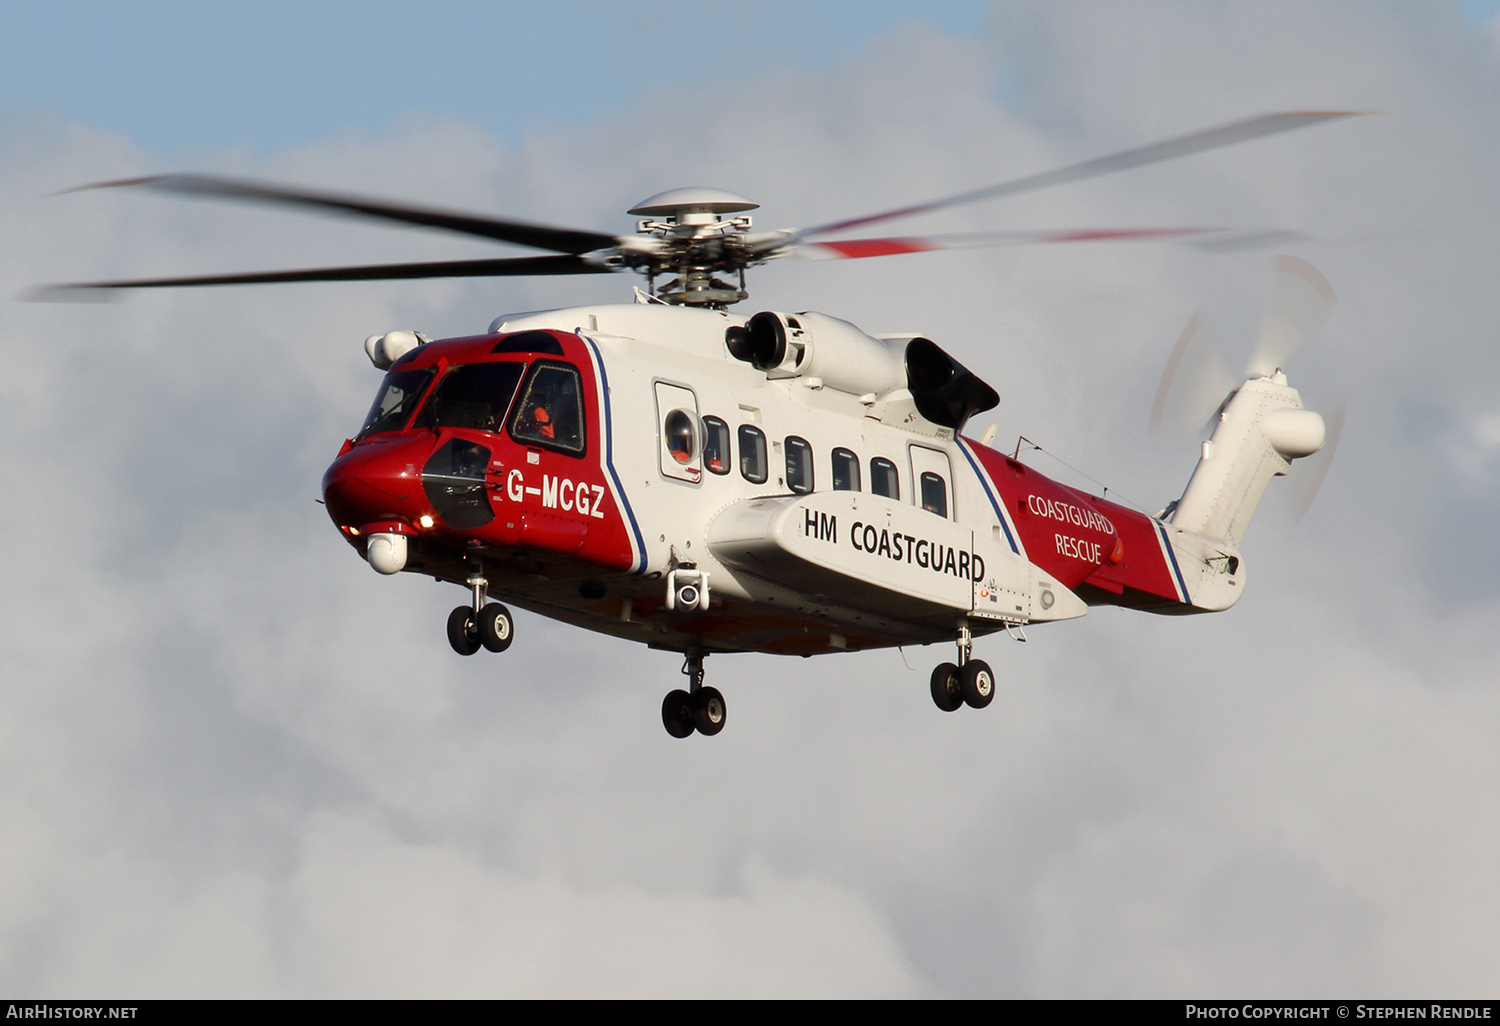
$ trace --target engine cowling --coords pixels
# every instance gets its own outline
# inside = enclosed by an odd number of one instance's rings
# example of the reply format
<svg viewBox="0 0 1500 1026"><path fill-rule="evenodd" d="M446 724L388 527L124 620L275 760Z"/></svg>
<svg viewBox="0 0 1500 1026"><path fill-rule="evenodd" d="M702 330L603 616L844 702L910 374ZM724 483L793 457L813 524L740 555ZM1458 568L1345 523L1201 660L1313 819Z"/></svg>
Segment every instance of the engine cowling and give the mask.
<svg viewBox="0 0 1500 1026"><path fill-rule="evenodd" d="M973 414L994 408L1000 402L997 392L930 340L920 337L909 340L905 352L905 365L907 384L919 413L933 423L960 431Z"/></svg>

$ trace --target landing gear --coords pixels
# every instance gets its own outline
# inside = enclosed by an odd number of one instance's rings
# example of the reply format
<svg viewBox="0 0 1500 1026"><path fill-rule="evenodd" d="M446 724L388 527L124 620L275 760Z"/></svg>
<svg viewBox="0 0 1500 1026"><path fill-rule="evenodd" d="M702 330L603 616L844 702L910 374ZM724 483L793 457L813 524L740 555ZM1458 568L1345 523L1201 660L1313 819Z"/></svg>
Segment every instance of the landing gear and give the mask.
<svg viewBox="0 0 1500 1026"><path fill-rule="evenodd" d="M706 736L714 736L722 730L727 720L727 707L723 696L716 688L704 686L703 653L690 651L685 658L682 671L689 678L690 690L675 689L664 698L662 709L663 725L669 734L676 738L684 738L696 731Z"/></svg>
<svg viewBox="0 0 1500 1026"><path fill-rule="evenodd" d="M513 621L508 609L498 602L483 606L478 615L477 632L480 641L488 651L499 653L509 648L513 638Z"/></svg>
<svg viewBox="0 0 1500 1026"><path fill-rule="evenodd" d="M695 728L693 716L693 700L689 692L676 688L665 697L662 707L662 718L665 729L674 738L686 738L694 732Z"/></svg>
<svg viewBox="0 0 1500 1026"><path fill-rule="evenodd" d="M933 670L931 677L931 692L933 700L939 709L945 712L955 712L963 703L963 696L959 686L959 668L956 664L944 662Z"/></svg>
<svg viewBox="0 0 1500 1026"><path fill-rule="evenodd" d="M692 695L692 712L694 725L699 732L707 736L714 736L722 730L726 721L726 705L722 694L714 687L704 687Z"/></svg>
<svg viewBox="0 0 1500 1026"><path fill-rule="evenodd" d="M958 664L943 662L932 673L930 687L932 697L939 710L952 713L965 704L977 709L986 707L993 699L995 691L995 679L991 667L984 661L970 658L972 649L972 636L966 622L958 628Z"/></svg>
<svg viewBox="0 0 1500 1026"><path fill-rule="evenodd" d="M497 654L509 648L514 636L514 623L509 610L500 603L486 603L487 580L475 573L466 580L473 592L471 605L457 607L450 614L447 624L447 635L451 646L458 654L467 656L476 653L481 646Z"/></svg>
<svg viewBox="0 0 1500 1026"><path fill-rule="evenodd" d="M987 663L981 660L970 660L958 671L958 685L964 702L974 709L985 708L993 700L995 688L993 672Z"/></svg>
<svg viewBox="0 0 1500 1026"><path fill-rule="evenodd" d="M472 608L468 606L459 606L452 611L447 622L447 636L451 646L458 654L466 656L472 655L478 651L481 645Z"/></svg>

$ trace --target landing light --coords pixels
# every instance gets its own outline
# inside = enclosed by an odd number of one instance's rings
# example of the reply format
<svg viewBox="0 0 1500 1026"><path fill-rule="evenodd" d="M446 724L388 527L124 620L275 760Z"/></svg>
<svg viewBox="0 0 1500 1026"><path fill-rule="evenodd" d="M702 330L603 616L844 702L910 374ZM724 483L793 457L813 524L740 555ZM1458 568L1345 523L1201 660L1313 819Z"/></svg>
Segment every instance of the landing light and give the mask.
<svg viewBox="0 0 1500 1026"><path fill-rule="evenodd" d="M417 520L420 526L425 529L431 528L435 523L431 515L423 515Z"/></svg>

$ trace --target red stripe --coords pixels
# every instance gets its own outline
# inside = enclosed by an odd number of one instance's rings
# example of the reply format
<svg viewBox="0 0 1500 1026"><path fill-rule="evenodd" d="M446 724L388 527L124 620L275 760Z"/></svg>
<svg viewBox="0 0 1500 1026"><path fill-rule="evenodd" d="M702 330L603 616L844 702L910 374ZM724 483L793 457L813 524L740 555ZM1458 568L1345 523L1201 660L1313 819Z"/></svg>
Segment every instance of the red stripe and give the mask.
<svg viewBox="0 0 1500 1026"><path fill-rule="evenodd" d="M861 258L929 251L934 247L914 238L884 238L880 239L852 240L837 242L823 242L811 244L821 249L833 252L844 258Z"/></svg>
<svg viewBox="0 0 1500 1026"><path fill-rule="evenodd" d="M1123 240L1177 236L1202 233L1207 229L1121 229L1119 230L1084 230L1054 233L1044 236L1046 242L1075 242Z"/></svg>

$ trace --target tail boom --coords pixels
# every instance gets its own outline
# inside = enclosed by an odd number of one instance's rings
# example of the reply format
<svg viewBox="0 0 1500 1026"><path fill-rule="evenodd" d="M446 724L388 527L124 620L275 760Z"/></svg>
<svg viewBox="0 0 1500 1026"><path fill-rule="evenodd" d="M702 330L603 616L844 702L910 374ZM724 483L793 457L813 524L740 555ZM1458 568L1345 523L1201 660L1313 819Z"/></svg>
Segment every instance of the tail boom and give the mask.
<svg viewBox="0 0 1500 1026"><path fill-rule="evenodd" d="M1180 500L1157 518L1114 507L1109 513L1126 543L1127 559L1118 566L1102 566L1076 592L1090 604L1116 604L1170 615L1220 611L1232 606L1244 591L1245 571L1238 547L1271 478L1286 474L1293 460L1316 453L1324 443L1325 427L1319 414L1303 409L1300 397L1280 372L1248 380L1224 401L1216 427ZM1140 554L1147 529L1156 545L1144 544L1144 559Z"/></svg>

